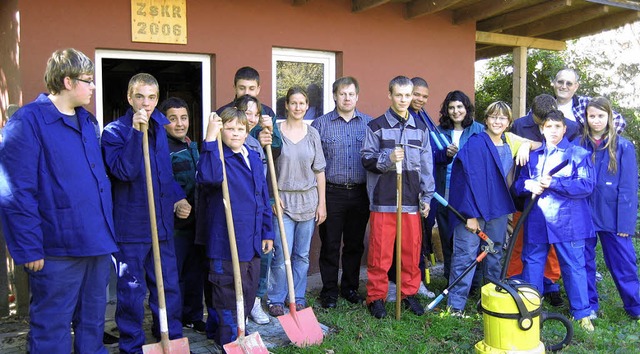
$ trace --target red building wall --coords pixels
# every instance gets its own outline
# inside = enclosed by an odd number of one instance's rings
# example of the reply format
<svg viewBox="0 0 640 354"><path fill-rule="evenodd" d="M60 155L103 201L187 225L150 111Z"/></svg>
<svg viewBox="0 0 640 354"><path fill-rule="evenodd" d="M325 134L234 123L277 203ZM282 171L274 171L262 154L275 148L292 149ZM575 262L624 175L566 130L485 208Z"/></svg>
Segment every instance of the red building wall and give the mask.
<svg viewBox="0 0 640 354"><path fill-rule="evenodd" d="M211 54L215 59L212 63L212 106L216 107L229 101L232 97L233 76L237 68L246 65L254 66L262 75L262 100L269 102L271 95L271 47L281 47L338 52L337 75L352 75L361 82L359 109L374 116L381 114L388 107L387 84L396 75L423 76L431 85L431 97L427 108L434 116L447 92L458 88L473 96L475 48L475 27L473 23L457 26L451 24L449 12L407 20L403 16L403 4L391 3L357 14L351 13L351 0L311 1L303 6L292 6L290 0L244 0L240 1L220 0L187 0L188 45L178 45L131 42L131 0L98 1L74 0L36 1L18 0L18 7L21 21L19 70L24 101L28 102L45 89L42 78L46 60L55 49L73 46L94 58L95 49L112 49L145 51Z"/></svg>

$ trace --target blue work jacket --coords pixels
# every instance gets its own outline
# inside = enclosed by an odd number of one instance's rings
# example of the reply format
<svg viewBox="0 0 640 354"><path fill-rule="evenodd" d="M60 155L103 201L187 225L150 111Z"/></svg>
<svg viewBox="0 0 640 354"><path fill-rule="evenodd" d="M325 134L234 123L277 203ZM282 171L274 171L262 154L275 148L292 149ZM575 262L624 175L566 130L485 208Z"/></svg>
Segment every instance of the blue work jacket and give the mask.
<svg viewBox="0 0 640 354"><path fill-rule="evenodd" d="M10 119L4 130L4 139L0 146L0 212L9 251L17 264L23 264L52 256L59 257L78 257L102 255L117 252L112 215L111 186L102 160L96 118L80 106L75 109L78 120L78 126L61 114L46 94L41 94L35 101L24 106Z"/></svg>
<svg viewBox="0 0 640 354"><path fill-rule="evenodd" d="M596 149L591 141L587 139L580 142L583 147L588 150L591 155L595 149L595 166L596 182L594 191L589 200L592 212L592 216L596 231L603 231L615 233L625 233L631 235L635 233L638 205L638 169L634 145L628 140L618 135L616 154L617 169L614 173L608 172L610 157L607 149L600 148ZM603 140L601 147L608 141Z"/></svg>
<svg viewBox="0 0 640 354"><path fill-rule="evenodd" d="M452 160L446 160L444 161L436 162L435 167L435 177L436 191L442 196L444 196L446 188L448 176L448 166L452 165ZM458 148L461 149L472 135L485 131L485 126L479 122L473 121L472 124L464 129L461 135ZM446 136L450 145L452 141L453 129L441 129L442 133ZM445 156L446 154L446 146L445 148Z"/></svg>
<svg viewBox="0 0 640 354"><path fill-rule="evenodd" d="M464 146L459 150L453 163L449 199L449 203L467 218L483 218L486 222L514 212L515 208L509 190L498 151L486 132L481 132L470 137ZM454 215L450 215L449 219L452 230L460 221Z"/></svg>
<svg viewBox="0 0 640 354"><path fill-rule="evenodd" d="M247 148L251 169L247 164L244 156L240 153L235 153L224 144L223 149L236 242L240 261L245 262L260 256L262 252L261 248L262 240L274 240L274 234L272 227L272 214L262 160L255 151ZM197 230L196 243L205 245L206 253L208 258L216 259L231 260L229 237L223 201L222 184L223 179L222 164L219 156L218 141L203 143L202 151L197 168L197 182L200 190L199 209L197 220Z"/></svg>
<svg viewBox="0 0 640 354"><path fill-rule="evenodd" d="M525 181L530 180L539 180L542 175L546 174L564 160L568 160L569 164L553 175L550 185L540 196L525 222L525 240L529 243L554 243L571 241L595 237L594 229L588 199L593 191L595 183L595 175L594 168L588 153L585 149L572 144L565 138L555 147L548 148L545 142L540 148L531 152L529 162L523 167L514 188L520 197L531 193L525 189ZM532 201L528 198L527 203Z"/></svg>
<svg viewBox="0 0 640 354"><path fill-rule="evenodd" d="M110 123L105 128L102 135L102 147L105 163L112 180L112 188L114 204L114 221L116 229L116 241L126 243L151 243L150 222L142 144L143 133L132 127L133 110L130 108L125 115ZM152 181L154 194L157 226L159 240L166 240L172 237L174 222L174 203L185 198L185 194L173 177L172 168L166 133L162 125L169 124L169 120L160 112L156 108L149 119L155 122L149 129L154 129L155 138L155 144L149 144Z"/></svg>

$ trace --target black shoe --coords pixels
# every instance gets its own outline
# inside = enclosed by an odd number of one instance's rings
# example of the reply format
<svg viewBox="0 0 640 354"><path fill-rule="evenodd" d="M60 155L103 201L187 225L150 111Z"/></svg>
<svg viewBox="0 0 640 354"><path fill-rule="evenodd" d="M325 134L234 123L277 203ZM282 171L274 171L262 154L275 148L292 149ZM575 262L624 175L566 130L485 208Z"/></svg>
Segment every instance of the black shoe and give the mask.
<svg viewBox="0 0 640 354"><path fill-rule="evenodd" d="M111 333L104 332L103 335L103 344L106 346L113 346L118 344L119 342L119 338L110 334Z"/></svg>
<svg viewBox="0 0 640 354"><path fill-rule="evenodd" d="M554 307L560 307L564 305L564 301L561 296L559 291L554 291L556 292L550 292L544 295L544 298L548 300L549 304Z"/></svg>
<svg viewBox="0 0 640 354"><path fill-rule="evenodd" d="M424 313L424 307L423 307L415 296L408 296L402 300L402 303L405 307L418 316L422 316Z"/></svg>
<svg viewBox="0 0 640 354"><path fill-rule="evenodd" d="M336 308L337 304L337 300L336 298L331 296L326 296L328 297L322 297L320 300L322 308L328 309L331 308Z"/></svg>
<svg viewBox="0 0 640 354"><path fill-rule="evenodd" d="M381 299L371 302L368 306L369 310L372 316L379 319L383 318L387 316L387 313L382 299Z"/></svg>
<svg viewBox="0 0 640 354"><path fill-rule="evenodd" d="M362 304L363 300L364 300L359 294L356 290L350 290L346 293L342 293L341 296L351 303L356 304Z"/></svg>
<svg viewBox="0 0 640 354"><path fill-rule="evenodd" d="M190 322L183 322L183 327L185 328L189 328L194 330L194 332L202 334L206 333L206 325L204 321L200 320L196 321Z"/></svg>

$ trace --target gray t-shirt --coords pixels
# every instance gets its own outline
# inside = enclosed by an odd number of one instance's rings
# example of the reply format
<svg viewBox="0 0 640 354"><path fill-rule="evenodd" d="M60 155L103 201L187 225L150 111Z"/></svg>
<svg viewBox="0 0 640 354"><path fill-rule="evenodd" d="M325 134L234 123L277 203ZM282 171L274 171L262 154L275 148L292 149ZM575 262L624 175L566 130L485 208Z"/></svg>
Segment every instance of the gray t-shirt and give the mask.
<svg viewBox="0 0 640 354"><path fill-rule="evenodd" d="M317 130L311 126L307 126L307 133L299 142L294 143L282 134L283 143L281 153L276 162L276 170L278 178L278 187L281 198L284 204L284 212L295 221L305 221L315 218L318 202L317 180L315 174L325 171L326 163L321 144L320 136ZM281 122L278 126L282 132Z"/></svg>

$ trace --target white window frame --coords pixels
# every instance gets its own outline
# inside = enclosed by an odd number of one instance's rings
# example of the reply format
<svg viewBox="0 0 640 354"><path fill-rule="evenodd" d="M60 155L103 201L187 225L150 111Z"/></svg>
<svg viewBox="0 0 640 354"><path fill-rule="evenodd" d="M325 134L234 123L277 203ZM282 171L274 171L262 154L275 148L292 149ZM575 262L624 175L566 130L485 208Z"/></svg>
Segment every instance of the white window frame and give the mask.
<svg viewBox="0 0 640 354"><path fill-rule="evenodd" d="M334 52L307 50L284 48L274 47L272 50L272 107L276 108L277 102L277 74L276 61L284 61L308 63L319 63L324 64L323 83L323 109L325 113L335 109L335 103L333 99L332 85L336 78L336 56Z"/></svg>
<svg viewBox="0 0 640 354"><path fill-rule="evenodd" d="M148 52L116 50L97 49L95 53L95 72L94 79L96 87L96 116L101 130L103 127L103 110L102 69L103 59L121 59L146 60L188 62L200 62L202 70L202 134L205 135L209 114L211 110L211 56L204 54L170 53L172 52Z"/></svg>

